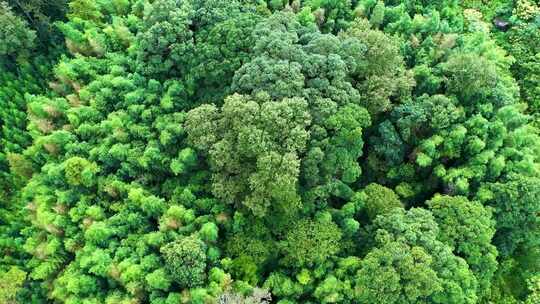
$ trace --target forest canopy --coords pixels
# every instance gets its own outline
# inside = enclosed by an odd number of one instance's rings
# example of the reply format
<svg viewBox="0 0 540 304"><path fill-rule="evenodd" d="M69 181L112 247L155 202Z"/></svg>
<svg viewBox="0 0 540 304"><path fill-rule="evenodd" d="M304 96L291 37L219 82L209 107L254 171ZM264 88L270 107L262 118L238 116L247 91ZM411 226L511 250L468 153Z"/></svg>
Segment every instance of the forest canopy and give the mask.
<svg viewBox="0 0 540 304"><path fill-rule="evenodd" d="M540 2L535 0L404 0L0 0L0 304L31 303L101 304L254 304L335 303L538 304L540 298Z"/></svg>

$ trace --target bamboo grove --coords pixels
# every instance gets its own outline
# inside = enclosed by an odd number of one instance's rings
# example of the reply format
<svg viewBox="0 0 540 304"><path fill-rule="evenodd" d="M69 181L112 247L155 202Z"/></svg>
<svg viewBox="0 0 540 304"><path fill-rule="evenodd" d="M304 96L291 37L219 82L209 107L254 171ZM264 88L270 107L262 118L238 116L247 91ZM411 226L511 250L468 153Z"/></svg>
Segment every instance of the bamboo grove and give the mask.
<svg viewBox="0 0 540 304"><path fill-rule="evenodd" d="M0 303L133 304L379 303L500 304L540 304L540 2L534 0L403 0L11 0L0 3Z"/></svg>

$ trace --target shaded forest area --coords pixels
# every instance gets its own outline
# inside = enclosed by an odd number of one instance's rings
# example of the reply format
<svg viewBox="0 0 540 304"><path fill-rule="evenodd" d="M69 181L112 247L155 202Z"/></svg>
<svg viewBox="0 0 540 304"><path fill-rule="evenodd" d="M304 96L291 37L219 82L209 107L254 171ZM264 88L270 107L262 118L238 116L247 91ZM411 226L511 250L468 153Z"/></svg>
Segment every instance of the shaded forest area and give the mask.
<svg viewBox="0 0 540 304"><path fill-rule="evenodd" d="M536 0L293 0L8 0L0 4L0 303L133 304L249 304L340 303L539 304L540 292L540 2Z"/></svg>

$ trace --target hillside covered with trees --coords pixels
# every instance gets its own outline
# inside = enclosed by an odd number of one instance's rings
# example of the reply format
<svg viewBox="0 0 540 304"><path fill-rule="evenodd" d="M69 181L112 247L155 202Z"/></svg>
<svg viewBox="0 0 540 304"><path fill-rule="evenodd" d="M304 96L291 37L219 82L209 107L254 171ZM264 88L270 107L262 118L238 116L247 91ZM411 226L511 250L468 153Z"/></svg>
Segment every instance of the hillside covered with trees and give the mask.
<svg viewBox="0 0 540 304"><path fill-rule="evenodd" d="M266 304L324 303L393 304L426 303L449 304L540 304L540 1L532 0L100 0L0 0L0 304L54 303L77 304Z"/></svg>

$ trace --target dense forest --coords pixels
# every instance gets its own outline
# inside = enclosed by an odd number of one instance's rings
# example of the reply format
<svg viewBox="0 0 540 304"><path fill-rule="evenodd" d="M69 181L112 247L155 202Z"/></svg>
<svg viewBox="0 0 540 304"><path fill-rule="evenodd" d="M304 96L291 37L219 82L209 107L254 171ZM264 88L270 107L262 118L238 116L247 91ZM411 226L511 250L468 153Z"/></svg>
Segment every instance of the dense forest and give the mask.
<svg viewBox="0 0 540 304"><path fill-rule="evenodd" d="M540 304L540 0L525 0L1 0L0 5L0 304L64 303L69 304L250 304L339 303Z"/></svg>

